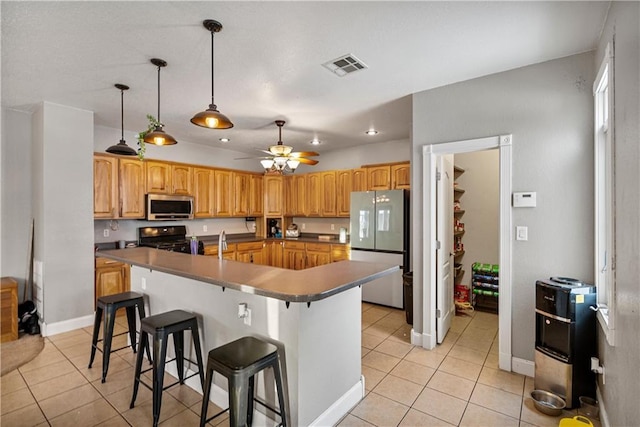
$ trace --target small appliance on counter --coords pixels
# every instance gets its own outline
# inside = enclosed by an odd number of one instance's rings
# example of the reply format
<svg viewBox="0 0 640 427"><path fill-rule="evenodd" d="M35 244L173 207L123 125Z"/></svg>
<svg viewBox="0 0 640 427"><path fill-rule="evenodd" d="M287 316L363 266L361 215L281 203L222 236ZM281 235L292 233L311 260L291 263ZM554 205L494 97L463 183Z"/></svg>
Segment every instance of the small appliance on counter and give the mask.
<svg viewBox="0 0 640 427"><path fill-rule="evenodd" d="M159 249L190 254L191 252L191 240L186 238L186 226L161 226L159 227L148 227L138 228L139 246L144 246ZM198 246L197 253L204 256L204 245L202 241L198 241Z"/></svg>
<svg viewBox="0 0 640 427"><path fill-rule="evenodd" d="M280 230L279 221L280 220L273 218L267 220L267 237L271 238L275 238L282 237L281 228Z"/></svg>
<svg viewBox="0 0 640 427"><path fill-rule="evenodd" d="M285 233L285 237L299 237L299 230L297 224L293 223L289 225Z"/></svg>

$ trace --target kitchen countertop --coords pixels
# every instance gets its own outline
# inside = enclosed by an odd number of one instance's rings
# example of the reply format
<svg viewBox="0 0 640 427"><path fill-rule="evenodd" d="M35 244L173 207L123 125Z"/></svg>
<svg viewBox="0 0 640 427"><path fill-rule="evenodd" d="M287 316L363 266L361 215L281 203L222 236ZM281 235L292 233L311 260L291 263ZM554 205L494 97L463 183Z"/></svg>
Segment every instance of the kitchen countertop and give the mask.
<svg viewBox="0 0 640 427"><path fill-rule="evenodd" d="M301 270L292 270L227 260L220 260L214 257L198 256L144 247L98 251L96 256L112 259L136 266L184 277L243 292L269 297L288 302L310 302L324 299L336 294L392 273L398 269L398 265L385 265L355 261L343 261Z"/></svg>
<svg viewBox="0 0 640 427"><path fill-rule="evenodd" d="M302 234L298 238L289 237L277 238L269 237L265 238L257 237L253 234L229 235L226 236L227 243L238 243L262 241L295 241L309 243L347 244L349 244L349 239L344 242L340 242L339 235L324 235L331 238L327 240L318 238L319 234L306 233ZM212 236L198 236L198 239L202 241L204 245L218 245L218 235L214 235Z"/></svg>

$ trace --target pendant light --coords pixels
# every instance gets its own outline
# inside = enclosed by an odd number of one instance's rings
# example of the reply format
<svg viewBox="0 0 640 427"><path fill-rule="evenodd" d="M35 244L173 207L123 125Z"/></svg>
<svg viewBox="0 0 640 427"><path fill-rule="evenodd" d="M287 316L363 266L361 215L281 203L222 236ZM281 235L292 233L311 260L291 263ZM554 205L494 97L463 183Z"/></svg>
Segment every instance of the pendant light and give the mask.
<svg viewBox="0 0 640 427"><path fill-rule="evenodd" d="M156 145L172 145L177 144L177 141L170 135L164 131L160 116L160 70L167 65L167 62L161 59L153 58L149 61L158 67L158 108L157 118L158 124L152 132L147 133L144 137L144 142Z"/></svg>
<svg viewBox="0 0 640 427"><path fill-rule="evenodd" d="M207 110L197 113L191 120L191 122L196 125L212 129L228 129L234 126L232 122L223 114L219 112L214 101L214 33L221 31L223 27L220 22L213 20L203 20L203 25L211 34L211 103Z"/></svg>
<svg viewBox="0 0 640 427"><path fill-rule="evenodd" d="M113 154L134 156L138 154L134 149L128 146L124 138L124 106L123 97L124 91L129 89L129 87L123 84L116 84L113 85L121 91L121 139L119 143L115 145L113 145L106 149L106 152Z"/></svg>

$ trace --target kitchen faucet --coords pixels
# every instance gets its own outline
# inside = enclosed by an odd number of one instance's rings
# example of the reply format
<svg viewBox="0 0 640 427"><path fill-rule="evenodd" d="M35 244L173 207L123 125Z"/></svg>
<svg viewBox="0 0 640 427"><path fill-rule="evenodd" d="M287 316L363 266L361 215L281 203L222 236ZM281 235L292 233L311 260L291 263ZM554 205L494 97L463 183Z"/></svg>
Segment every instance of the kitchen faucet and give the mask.
<svg viewBox="0 0 640 427"><path fill-rule="evenodd" d="M218 257L219 259L223 259L223 251L227 249L226 234L224 230L222 230L219 235L218 250Z"/></svg>

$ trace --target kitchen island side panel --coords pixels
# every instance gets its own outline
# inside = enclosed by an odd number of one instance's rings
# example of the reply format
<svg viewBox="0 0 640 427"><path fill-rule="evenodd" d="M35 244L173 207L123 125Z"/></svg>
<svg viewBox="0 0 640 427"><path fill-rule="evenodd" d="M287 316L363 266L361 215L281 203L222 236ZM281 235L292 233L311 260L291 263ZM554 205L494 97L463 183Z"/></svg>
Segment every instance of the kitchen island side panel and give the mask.
<svg viewBox="0 0 640 427"><path fill-rule="evenodd" d="M252 335L266 339L278 346L282 359L292 425L309 425L360 380L360 288L356 287L320 301L312 302L310 308L304 303L291 303L287 309L284 301L224 288L204 282L133 266L131 272L131 289L146 295L148 303L148 313L155 314L175 309L191 311L201 316L200 325L204 361L209 350L244 336ZM238 318L238 307L239 303L246 303L251 311L251 325L245 325L243 319ZM274 393L263 394L262 381L258 381L259 395L275 405L276 397ZM226 380L217 378L215 384L226 390ZM268 379L272 373L267 372Z"/></svg>

